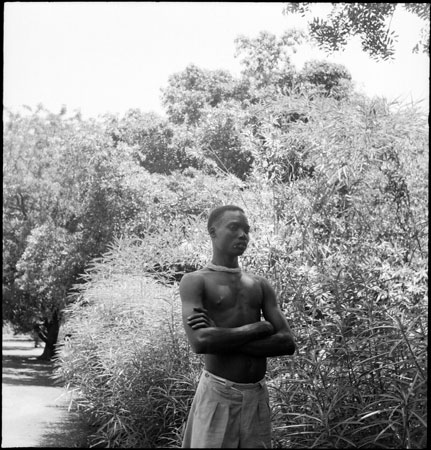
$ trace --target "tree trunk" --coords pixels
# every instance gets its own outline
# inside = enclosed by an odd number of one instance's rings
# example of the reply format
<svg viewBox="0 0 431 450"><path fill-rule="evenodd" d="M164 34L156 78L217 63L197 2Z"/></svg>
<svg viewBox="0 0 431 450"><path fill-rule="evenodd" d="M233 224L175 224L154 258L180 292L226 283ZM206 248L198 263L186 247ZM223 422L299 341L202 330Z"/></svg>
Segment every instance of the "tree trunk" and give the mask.
<svg viewBox="0 0 431 450"><path fill-rule="evenodd" d="M37 358L41 360L50 361L56 353L56 346L58 338L60 323L57 311L55 311L52 318L50 321L45 320L46 334L44 339L43 339L45 343L45 347L42 354Z"/></svg>

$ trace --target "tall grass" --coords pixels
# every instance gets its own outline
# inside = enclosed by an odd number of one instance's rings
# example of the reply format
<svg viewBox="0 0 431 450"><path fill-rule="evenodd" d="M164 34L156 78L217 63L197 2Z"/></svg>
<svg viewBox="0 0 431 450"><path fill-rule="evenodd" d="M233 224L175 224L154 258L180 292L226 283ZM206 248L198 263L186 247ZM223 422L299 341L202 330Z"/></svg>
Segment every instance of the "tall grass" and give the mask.
<svg viewBox="0 0 431 450"><path fill-rule="evenodd" d="M346 111L329 102L316 103L310 111L311 120L306 124L299 124L299 131L312 138L317 151L311 152L315 173L311 179L300 179L288 184L262 178L256 182L263 184L252 214L258 236L245 260L247 267L269 277L279 294L280 303L296 335L299 352L291 359L273 359L269 367L274 414L274 445L285 448L425 448L427 432L427 273L427 227L422 225L427 218L424 176L427 172L426 133L417 126L418 118L409 110L402 119L389 113L386 104L356 105L356 111ZM314 112L326 120L313 119Z"/></svg>
<svg viewBox="0 0 431 450"><path fill-rule="evenodd" d="M274 413L275 437L279 446L285 448L344 448L348 447L369 448L424 448L426 444L427 392L426 388L427 376L427 324L425 319L427 311L425 300L421 303L422 314L399 314L397 307L385 308L370 291L364 298L350 299L347 292L337 292L326 302L321 298L308 312L303 309L298 311L295 306L289 308L291 320L297 336L298 352L292 363L286 366L283 362L273 361L270 369L274 377L271 390L275 407Z"/></svg>
<svg viewBox="0 0 431 450"><path fill-rule="evenodd" d="M72 334L70 341L63 346L59 355L57 375L66 382L66 387L73 393L72 402L84 415L95 430L91 442L93 446L148 448L175 446L179 444L181 431L196 384L201 365L200 360L192 354L184 337L179 331L180 321L178 299L174 288L166 288L151 278L111 274L109 281L102 278L88 285L84 296L67 311L68 319L62 333Z"/></svg>

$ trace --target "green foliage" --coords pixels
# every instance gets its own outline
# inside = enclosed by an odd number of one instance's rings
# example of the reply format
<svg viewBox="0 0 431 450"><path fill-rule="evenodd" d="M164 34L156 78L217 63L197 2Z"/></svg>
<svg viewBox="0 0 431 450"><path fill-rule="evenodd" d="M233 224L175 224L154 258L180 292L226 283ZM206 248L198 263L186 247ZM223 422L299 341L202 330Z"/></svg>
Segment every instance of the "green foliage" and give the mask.
<svg viewBox="0 0 431 450"><path fill-rule="evenodd" d="M176 170L196 164L195 159L188 155L187 147L176 146L174 143L175 127L163 119L151 113L143 113L139 110L129 110L120 120L114 117L109 120L106 127L108 132L111 134L117 147L125 144L132 149L132 157L143 167L151 173L158 173L169 174Z"/></svg>
<svg viewBox="0 0 431 450"><path fill-rule="evenodd" d="M32 314L34 322L49 320L54 311L59 312L66 302L67 289L75 282L77 276L91 259L102 254L115 235L122 232L126 224L131 222L141 208L140 193L130 188L128 177L139 171L139 166L134 164L131 149L126 145L115 146L101 125L93 120L84 122L77 118L69 119L41 109L24 116L8 113L4 125L5 192L4 213L3 285L8 299L3 305L3 314L19 326L29 327ZM27 276L15 287L15 279L20 276L19 270ZM27 241L32 232L34 236Z"/></svg>
<svg viewBox="0 0 431 450"><path fill-rule="evenodd" d="M338 100L345 98L353 90L351 84L351 76L347 69L342 65L331 63L324 61L307 61L298 75L298 81L301 85L301 90L307 91L308 95L330 96Z"/></svg>
<svg viewBox="0 0 431 450"><path fill-rule="evenodd" d="M72 234L61 228L56 227L51 223L47 223L37 228L34 228L27 239L26 248L16 266L17 274L15 281L17 288L24 292L32 293L30 298L34 300L35 305L28 301L25 305L21 305L24 309L35 310L35 316L39 315L44 318L51 318L53 312L63 307L69 290L75 281L77 275L82 269L82 257L79 251L79 234Z"/></svg>
<svg viewBox="0 0 431 450"><path fill-rule="evenodd" d="M201 117L202 111L206 106L215 107L224 101L237 97L241 98L241 85L238 85L229 73L221 70L211 71L201 69L191 63L184 71L170 76L167 88L163 90L162 100L170 120L173 124L188 124L193 125L197 124Z"/></svg>
<svg viewBox="0 0 431 450"><path fill-rule="evenodd" d="M214 161L221 170L234 175L243 180L244 180L251 170L253 159L251 153L244 149L241 132L242 130L241 110L237 108L220 107L209 110L201 124L200 129L200 137L199 141L203 154L208 158Z"/></svg>
<svg viewBox="0 0 431 450"><path fill-rule="evenodd" d="M183 331L177 286L170 287L172 277L185 260L195 268L201 266L204 227L199 231L195 222L183 219L164 226L142 239L121 239L116 241L101 261L94 261L92 268L85 276L86 283L80 286L79 299L69 307L66 313L68 317L63 333L72 335L71 340L62 346L58 359L58 375L74 393L74 404L97 429L93 439L95 444L113 447L149 448L179 445L182 425L186 417L202 366L201 361L190 349ZM188 236L193 236L197 246L186 240Z"/></svg>
<svg viewBox="0 0 431 450"><path fill-rule="evenodd" d="M297 30L288 30L279 38L274 34L267 32L261 32L258 37L253 39L242 36L238 37L235 42L237 47L236 56L242 56L241 62L244 68L243 75L250 80L253 86L258 89L271 87L280 90L290 88L293 84L296 71L290 60L291 54L296 52L297 46L304 42L305 38L302 32Z"/></svg>
<svg viewBox="0 0 431 450"><path fill-rule="evenodd" d="M304 265L298 272L298 257L289 260L285 252L278 252L273 270L274 277L281 286L288 273L291 281L286 286L286 299L293 299L284 307L295 328L299 349L291 365L274 365L273 401L277 406L274 412L276 434L280 447L297 447L342 448L347 447L422 448L426 443L424 424L426 420L426 355L427 325L423 318L427 313L425 272L418 276L416 268L401 266L402 255L392 254L401 268L394 271L387 262L385 246L368 245L348 247L347 238L338 253L328 250L327 257L320 264Z"/></svg>
<svg viewBox="0 0 431 450"><path fill-rule="evenodd" d="M172 304L173 288L164 288L147 277L113 274L111 265L110 285L105 271L103 280L92 280L91 287L87 286L83 300L73 305L68 311L69 318L65 331L72 334L71 340L64 344L57 361L62 365L57 375L66 381L73 388L75 405L88 419L96 430L91 439L92 444L120 448L153 448L178 445L181 427L190 405L190 400L197 383L196 379L200 368L200 361L193 355L180 331L181 322L178 316L178 305Z"/></svg>
<svg viewBox="0 0 431 450"><path fill-rule="evenodd" d="M281 304L295 332L299 350L290 363L281 359L272 361L270 367L271 391L274 408L274 444L281 448L407 447L422 448L426 443L426 376L427 304L426 245L427 233L421 226L427 219L426 204L427 155L423 148L427 139L424 124L415 112L404 109L391 113L385 103L367 102L343 106L328 99L313 103L307 114L309 121L299 126L315 143L309 154L315 168L313 178L304 178L288 184L275 183L249 214L256 235L245 261L248 267L270 278L279 294ZM423 199L414 205L407 198Z"/></svg>
<svg viewBox="0 0 431 450"><path fill-rule="evenodd" d="M26 288L25 283L20 286L14 282L18 275L17 266L20 261L23 269L30 277L29 282L36 281L31 268L44 271L36 262L39 257L39 263L49 252L47 247L43 248L44 231L48 232L48 243L58 245L61 252L65 249L59 234L51 233L56 225L60 226L67 215L60 205L66 200L58 180L58 168L61 163L62 136L68 134L71 128L79 124L75 119L65 120L59 115L52 114L40 107L36 112L23 116L6 111L4 125L4 177L3 181L4 193L3 218L3 289L6 299L3 305L3 316L11 321L17 330L30 331L35 321L51 317L54 311L51 296L46 308L41 306L43 302L30 287ZM46 292L59 289L64 279L57 281L53 278L42 278L37 282L42 283L46 280ZM37 229L48 220L52 221L51 231ZM32 247L21 260L28 244ZM58 301L62 304L66 297L62 296ZM45 268L52 265L50 260ZM31 260L34 255L35 265ZM56 256L51 254L49 259ZM45 312L48 317L43 317Z"/></svg>
<svg viewBox="0 0 431 450"><path fill-rule="evenodd" d="M380 280L362 278L367 273L363 270L355 270L328 284L314 274L307 284L313 290L308 307L308 322L303 310L295 322L298 328L299 350L291 367L287 368L288 376L276 366L278 374L273 383L273 401L277 406L274 412L275 428L280 448L293 447L343 448L347 447L422 448L426 445L426 433L424 427L426 419L426 346L427 331L424 321L411 310L407 316L399 317L398 305L392 305L376 294ZM416 307L416 313L424 314L426 306L423 300ZM353 276L363 280L363 291L358 290L361 285L353 280ZM325 281L334 276L332 272L323 274ZM389 288L392 295L399 290Z"/></svg>
<svg viewBox="0 0 431 450"><path fill-rule="evenodd" d="M394 45L398 38L395 32L390 30L390 20L397 6L402 4L402 7L428 22L428 26L423 28L425 38L416 44L413 51L418 51L420 47L429 54L429 21L430 5L426 3L356 3L332 2L332 10L326 19L315 17L309 21L309 32L320 47L329 52L337 51L345 47L351 36L360 36L363 51L368 53L373 58L377 60L386 60L392 58L395 52ZM312 3L307 2L297 3L290 2L283 12L286 14L299 12L303 17L310 11Z"/></svg>
<svg viewBox="0 0 431 450"><path fill-rule="evenodd" d="M280 130L303 140L307 155L304 161L314 166L313 175L285 180L251 174L241 191L227 186L225 190L236 192L229 202L243 205L252 225L252 241L241 263L246 270L268 277L278 293L280 304L295 333L299 351L291 358L271 358L268 375L273 411L273 446L281 448L309 447L324 448L367 447L396 448L422 448L426 445L427 313L427 199L426 195L427 163L425 118L413 110L359 98L353 103L323 98L310 102L296 103L294 109L303 111L309 121L287 122ZM221 192L193 177L188 181L194 183L186 194L187 176L177 174L170 187L186 201L195 192L194 202L213 196L206 208L202 202L199 215L182 214L184 203L177 202L176 215L169 215L140 240L119 240L87 276L81 288L81 301L72 307L65 329L75 333L67 357L62 353L61 374L76 394L76 403L91 415L99 428L94 440L106 446L179 446L181 432L201 366L189 351L179 319L180 307L176 290L179 273L203 266L211 254L205 229L205 216L215 204L228 202ZM159 297L167 300L168 310L161 313ZM142 276L160 280L157 286Z"/></svg>
<svg viewBox="0 0 431 450"><path fill-rule="evenodd" d="M253 156L253 178L258 179L263 183L267 181L271 183L286 183L312 174L314 168L308 162L308 154L312 145L308 136L302 130L308 120L307 101L289 96L289 97L282 96L276 101L267 103L263 106L257 106L249 109L249 113L242 133L244 146Z"/></svg>

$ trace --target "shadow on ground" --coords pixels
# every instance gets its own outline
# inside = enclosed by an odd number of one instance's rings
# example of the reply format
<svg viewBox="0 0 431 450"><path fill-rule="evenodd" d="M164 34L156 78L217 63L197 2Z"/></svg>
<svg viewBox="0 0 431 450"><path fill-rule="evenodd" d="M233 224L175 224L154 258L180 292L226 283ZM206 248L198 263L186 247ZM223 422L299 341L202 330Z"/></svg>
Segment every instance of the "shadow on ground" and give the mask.
<svg viewBox="0 0 431 450"><path fill-rule="evenodd" d="M13 339L3 339L2 372L2 384L5 389L18 389L22 387L24 393L37 392L39 388L58 388L59 396L61 396L62 390L61 384L53 378L54 367L52 363L37 359L44 350L40 348L32 348L31 342L24 342ZM39 436L37 447L44 448L50 447L57 448L89 448L89 436L94 432L84 421L76 411L67 411L67 400L61 406L48 403L44 407L58 409L54 420L48 422L43 420L43 428ZM22 397L23 402L27 401Z"/></svg>
<svg viewBox="0 0 431 450"><path fill-rule="evenodd" d="M38 360L37 357L28 357L13 355L3 355L2 362L2 384L46 386L55 385L54 381L51 377L52 371L52 365L48 362ZM13 349L19 351L18 347Z"/></svg>
<svg viewBox="0 0 431 450"><path fill-rule="evenodd" d="M54 424L46 429L41 437L40 443L40 447L45 448L49 447L60 448L90 448L90 444L89 437L94 430L81 420L80 416L75 412L69 412L67 420L63 420L60 424Z"/></svg>

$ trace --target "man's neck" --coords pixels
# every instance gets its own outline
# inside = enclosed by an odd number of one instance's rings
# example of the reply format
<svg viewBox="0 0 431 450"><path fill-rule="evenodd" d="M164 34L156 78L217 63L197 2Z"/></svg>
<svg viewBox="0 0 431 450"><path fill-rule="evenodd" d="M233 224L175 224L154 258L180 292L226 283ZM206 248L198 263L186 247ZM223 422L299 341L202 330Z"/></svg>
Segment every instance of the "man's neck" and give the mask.
<svg viewBox="0 0 431 450"><path fill-rule="evenodd" d="M237 268L239 267L238 262L238 257L230 257L226 255L213 255L213 257L211 261L214 265L227 267L228 268Z"/></svg>

